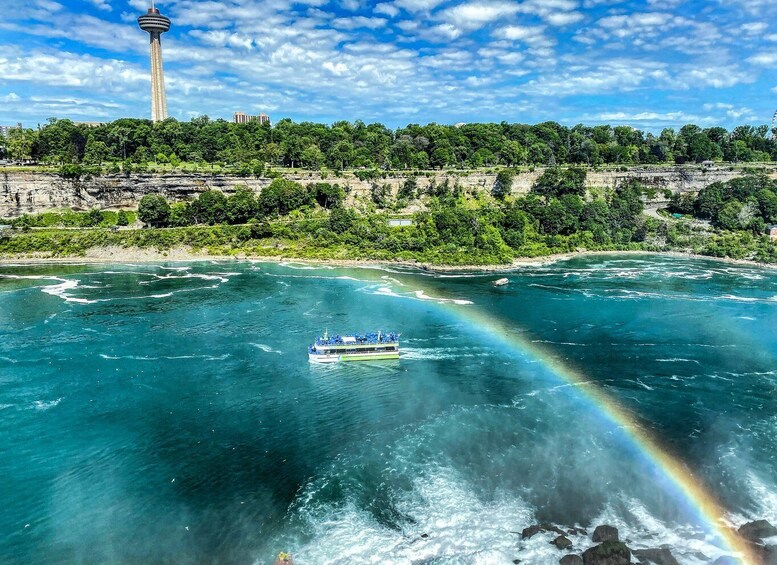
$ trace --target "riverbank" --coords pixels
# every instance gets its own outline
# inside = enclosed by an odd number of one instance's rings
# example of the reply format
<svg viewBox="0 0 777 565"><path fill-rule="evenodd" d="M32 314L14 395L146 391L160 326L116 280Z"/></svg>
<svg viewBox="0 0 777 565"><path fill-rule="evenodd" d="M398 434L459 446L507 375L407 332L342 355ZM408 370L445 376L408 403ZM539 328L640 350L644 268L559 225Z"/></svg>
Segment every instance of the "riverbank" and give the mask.
<svg viewBox="0 0 777 565"><path fill-rule="evenodd" d="M60 257L47 257L42 254L18 256L0 256L0 265L63 264L148 263L246 260L258 262L291 262L310 265L321 265L345 267L388 266L411 268L432 272L505 273L529 266L542 266L586 256L624 256L651 255L693 259L710 260L730 264L762 268L777 269L777 265L749 260L708 256L699 254L673 251L623 250L593 251L584 250L530 258L516 258L510 263L490 265L442 265L424 262L399 260L393 261L366 259L313 259L282 255L256 255L250 254L214 255L184 247L176 247L162 251L151 248L127 248L112 246L111 247L91 248L82 256Z"/></svg>

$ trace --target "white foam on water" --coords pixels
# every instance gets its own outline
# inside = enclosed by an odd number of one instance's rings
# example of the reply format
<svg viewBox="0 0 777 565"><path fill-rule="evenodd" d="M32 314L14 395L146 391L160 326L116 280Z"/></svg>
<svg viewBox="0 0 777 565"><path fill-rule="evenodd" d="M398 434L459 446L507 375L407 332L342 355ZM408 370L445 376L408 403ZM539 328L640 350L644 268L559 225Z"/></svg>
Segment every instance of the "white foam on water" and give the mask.
<svg viewBox="0 0 777 565"><path fill-rule="evenodd" d="M14 405L12 404L0 404L0 410L3 410L14 407Z"/></svg>
<svg viewBox="0 0 777 565"><path fill-rule="evenodd" d="M646 384L639 379L636 379L634 382L639 385L645 389L649 391L653 391L656 390L652 387Z"/></svg>
<svg viewBox="0 0 777 565"><path fill-rule="evenodd" d="M697 360L682 358L661 358L656 360L656 362L669 363L694 363L699 364L701 363Z"/></svg>
<svg viewBox="0 0 777 565"><path fill-rule="evenodd" d="M145 281L139 281L138 284L143 285L152 284L159 281L176 280L193 279L191 278L212 281L218 281L221 283L225 283L229 282L228 276L233 276L239 273L219 273L209 274L195 273L175 274L159 275L151 273L150 276L154 277L155 280Z"/></svg>
<svg viewBox="0 0 777 565"><path fill-rule="evenodd" d="M369 292L374 295L425 301L433 301L439 304L443 304L450 303L460 305L470 305L474 303L470 300L455 298L448 298L429 296L422 290L411 291L406 293L398 293L388 286L381 286L377 288L374 286L368 286L358 290Z"/></svg>
<svg viewBox="0 0 777 565"><path fill-rule="evenodd" d="M291 269L300 270L318 270L322 269L331 270L335 269L335 267L328 265L323 264L319 265L312 265L304 263L294 262L282 262L278 265L284 267Z"/></svg>
<svg viewBox="0 0 777 565"><path fill-rule="evenodd" d="M186 271L191 269L191 266L181 266L173 267L163 266L158 267L163 270L178 271Z"/></svg>
<svg viewBox="0 0 777 565"><path fill-rule="evenodd" d="M423 290L417 290L412 293L419 299L422 300L428 300L435 301L442 304L445 303L453 303L463 305L473 304L471 301L463 299L452 299L437 297L430 296L426 294Z"/></svg>
<svg viewBox="0 0 777 565"><path fill-rule="evenodd" d="M515 559L538 565L557 565L563 553L550 543L558 534L550 532L540 533L526 540L522 540L519 531L538 522L533 508L518 496L500 492L485 500L452 470L444 468L430 469L426 468L414 478L410 489L399 492L392 501L398 514L408 518L392 528L378 522L373 515L350 500L340 504L316 504L316 491L304 491L294 511L303 521L306 541L291 550L300 563L365 563L407 565L418 563L508 565ZM571 533L566 535L573 543L573 553L579 554L594 544L589 537L596 525L607 524L617 527L621 538L633 549L656 548L666 544L681 563L692 565L708 563L725 554L703 530L692 525L669 524L651 514L639 500L627 499L618 505L627 507L627 516L619 515L610 505L587 526L588 535ZM558 525L564 532L573 525ZM398 460L393 467L404 465Z"/></svg>
<svg viewBox="0 0 777 565"><path fill-rule="evenodd" d="M405 286L402 282L395 278L391 277L387 275L380 276L382 280L386 280L390 282L399 286Z"/></svg>
<svg viewBox="0 0 777 565"><path fill-rule="evenodd" d="M46 286L42 288L42 292L61 298L66 302L85 304L90 304L102 301L104 300L97 299L91 300L83 298L79 298L69 295L68 291L78 288L80 281L75 279L68 279L56 285Z"/></svg>
<svg viewBox="0 0 777 565"><path fill-rule="evenodd" d="M763 300L756 297L751 297L737 296L729 294L719 296L719 299L729 300L733 301L750 302L758 302Z"/></svg>
<svg viewBox="0 0 777 565"><path fill-rule="evenodd" d="M212 360L223 360L229 357L229 354L225 354L221 356L215 356L198 354L194 355L162 356L141 356L129 355L119 356L104 354L102 353L98 356L106 360L123 360L146 361L171 360L197 359Z"/></svg>
<svg viewBox="0 0 777 565"><path fill-rule="evenodd" d="M460 347L454 348L419 348L403 347L400 354L403 360L447 360L460 358L485 357L489 357L493 354L486 350L481 350L473 348L464 348Z"/></svg>
<svg viewBox="0 0 777 565"><path fill-rule="evenodd" d="M7 363L15 364L19 361L8 357L2 356L0 356L0 361L9 362Z"/></svg>
<svg viewBox="0 0 777 565"><path fill-rule="evenodd" d="M50 401L46 401L38 400L34 402L34 408L37 410L44 411L57 406L63 399L63 397Z"/></svg>
<svg viewBox="0 0 777 565"><path fill-rule="evenodd" d="M777 524L777 485L773 484L769 485L750 469L747 473L747 480L748 486L751 492L751 498L758 507L756 511L751 514L750 519L765 519L773 524Z"/></svg>
<svg viewBox="0 0 777 565"><path fill-rule="evenodd" d="M342 563L409 564L434 560L438 563L450 562L479 564L508 565L520 554L516 546L517 537L510 531L531 521L532 511L521 499L507 495L497 496L494 500L482 501L452 470L438 469L423 474L414 479L411 491L402 494L395 502L396 510L413 520L399 529L390 528L378 523L372 515L349 502L341 507L316 506L310 503L304 504L300 511L313 534L311 541L293 551L301 563ZM546 543L541 551L558 558L558 550Z"/></svg>
<svg viewBox="0 0 777 565"><path fill-rule="evenodd" d="M618 528L620 540L628 540L628 545L632 550L654 548L665 544L669 546L674 557L681 563L691 565L707 564L726 554L709 535L699 528L691 525L668 524L652 515L640 500L632 499L622 499L623 504L628 510L628 516L622 516L609 504L591 524L591 529L597 525L606 524ZM701 559L702 554L708 559Z"/></svg>
<svg viewBox="0 0 777 565"><path fill-rule="evenodd" d="M251 345L267 353L271 353L282 354L282 351L276 350L269 346L265 344L255 343L251 343Z"/></svg>

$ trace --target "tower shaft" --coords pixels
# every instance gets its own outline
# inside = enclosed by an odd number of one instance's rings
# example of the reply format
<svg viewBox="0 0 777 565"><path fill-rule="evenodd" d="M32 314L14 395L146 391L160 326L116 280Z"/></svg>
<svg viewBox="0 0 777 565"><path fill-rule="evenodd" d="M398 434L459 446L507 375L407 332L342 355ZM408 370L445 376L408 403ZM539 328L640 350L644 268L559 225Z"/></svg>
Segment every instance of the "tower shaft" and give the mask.
<svg viewBox="0 0 777 565"><path fill-rule="evenodd" d="M137 19L141 29L150 35L151 84L151 96L152 122L158 122L167 118L167 110L161 46L161 34L167 32L170 27L170 19L163 15L152 5L148 12Z"/></svg>
<svg viewBox="0 0 777 565"><path fill-rule="evenodd" d="M151 75L151 90L152 98L151 102L152 116L152 121L156 122L161 121L167 118L167 109L164 78L161 45L161 34L158 32L150 32L150 39Z"/></svg>

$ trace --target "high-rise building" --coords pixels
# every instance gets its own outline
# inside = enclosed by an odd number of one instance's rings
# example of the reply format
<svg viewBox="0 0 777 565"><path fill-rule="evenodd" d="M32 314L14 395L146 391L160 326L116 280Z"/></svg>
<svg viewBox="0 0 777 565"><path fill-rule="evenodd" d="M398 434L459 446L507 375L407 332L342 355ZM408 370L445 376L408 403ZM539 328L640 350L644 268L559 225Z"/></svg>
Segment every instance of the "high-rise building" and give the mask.
<svg viewBox="0 0 777 565"><path fill-rule="evenodd" d="M22 123L17 123L17 125L15 126L6 126L0 125L0 136L4 137L8 137L10 131L17 129L21 130L22 129Z"/></svg>
<svg viewBox="0 0 777 565"><path fill-rule="evenodd" d="M138 22L141 29L150 34L151 85L152 100L151 104L153 121L157 122L167 118L167 110L161 48L161 34L168 31L170 27L170 19L162 15L159 10L154 7L152 0L152 6L145 15L139 17Z"/></svg>
<svg viewBox="0 0 777 565"><path fill-rule="evenodd" d="M257 121L261 124L265 123L269 123L269 116L263 113L255 116L248 115L243 112L235 112L233 116L233 122L239 124L243 124L248 123L253 121Z"/></svg>

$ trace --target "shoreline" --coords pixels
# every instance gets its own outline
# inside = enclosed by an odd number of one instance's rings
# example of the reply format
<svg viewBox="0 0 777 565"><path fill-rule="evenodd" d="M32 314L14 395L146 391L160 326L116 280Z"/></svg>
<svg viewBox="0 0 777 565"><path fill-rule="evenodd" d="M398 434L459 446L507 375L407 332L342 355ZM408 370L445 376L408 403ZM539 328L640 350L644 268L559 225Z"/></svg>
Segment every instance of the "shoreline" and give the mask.
<svg viewBox="0 0 777 565"><path fill-rule="evenodd" d="M687 259L707 260L737 265L766 269L777 269L777 265L749 260L724 257L717 257L674 251L613 250L603 251L580 251L529 258L516 258L511 263L495 265L441 265L412 261L394 261L363 259L319 259L239 254L235 255L212 255L194 252L185 248L173 248L163 252L152 249L110 247L89 249L85 256L58 257L24 257L0 256L0 267L15 265L80 264L166 263L216 261L221 262L248 261L270 263L284 263L289 262L312 265L323 265L343 267L403 267L428 272L450 273L454 272L475 273L507 273L531 266L544 266L581 257L607 256L646 255L666 256Z"/></svg>

